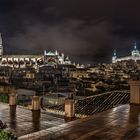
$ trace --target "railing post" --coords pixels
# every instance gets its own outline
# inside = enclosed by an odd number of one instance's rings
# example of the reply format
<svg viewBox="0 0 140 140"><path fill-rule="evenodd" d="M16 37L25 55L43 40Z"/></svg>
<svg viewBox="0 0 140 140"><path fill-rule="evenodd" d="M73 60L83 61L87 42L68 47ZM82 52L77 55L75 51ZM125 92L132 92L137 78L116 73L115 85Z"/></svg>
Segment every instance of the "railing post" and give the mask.
<svg viewBox="0 0 140 140"><path fill-rule="evenodd" d="M65 102L65 117L67 118L71 118L75 117L75 104L73 99L66 99Z"/></svg>
<svg viewBox="0 0 140 140"><path fill-rule="evenodd" d="M15 106L16 104L16 95L17 94L13 93L11 95L10 93L9 102L10 107L11 106Z"/></svg>
<svg viewBox="0 0 140 140"><path fill-rule="evenodd" d="M135 104L140 105L140 81L135 81L131 80L129 81L130 89L130 104Z"/></svg>
<svg viewBox="0 0 140 140"><path fill-rule="evenodd" d="M33 111L37 111L40 110L40 101L39 96L33 96L32 99L32 109Z"/></svg>

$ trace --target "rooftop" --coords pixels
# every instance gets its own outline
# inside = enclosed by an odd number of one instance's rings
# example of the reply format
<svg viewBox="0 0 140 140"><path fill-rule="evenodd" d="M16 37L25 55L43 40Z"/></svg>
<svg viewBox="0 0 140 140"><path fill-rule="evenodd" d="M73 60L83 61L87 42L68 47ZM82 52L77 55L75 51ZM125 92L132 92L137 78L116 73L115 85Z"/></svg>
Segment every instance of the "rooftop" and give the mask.
<svg viewBox="0 0 140 140"><path fill-rule="evenodd" d="M21 55L18 54L16 55L3 55L3 58L31 58L40 57L44 55L33 55L35 54L31 55L27 55L19 54Z"/></svg>

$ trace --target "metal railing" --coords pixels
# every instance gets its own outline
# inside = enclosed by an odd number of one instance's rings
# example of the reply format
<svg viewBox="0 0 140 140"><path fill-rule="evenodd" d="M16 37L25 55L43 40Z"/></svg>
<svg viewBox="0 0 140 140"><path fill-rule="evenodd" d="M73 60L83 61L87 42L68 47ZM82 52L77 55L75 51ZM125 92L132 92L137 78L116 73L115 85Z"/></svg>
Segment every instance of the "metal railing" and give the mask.
<svg viewBox="0 0 140 140"><path fill-rule="evenodd" d="M75 112L76 116L86 116L93 115L93 114L107 110L119 105L124 104L125 104L129 103L130 99L130 91L126 90L115 90L117 91L113 91L104 93L97 95L90 96L80 99L75 99ZM55 113L58 114L65 114L61 112L64 112L64 101L62 101L60 102L61 99L57 98L56 100L58 100L58 104L47 104L45 101L45 99L42 99L42 102L41 107L46 110L50 110L50 111Z"/></svg>

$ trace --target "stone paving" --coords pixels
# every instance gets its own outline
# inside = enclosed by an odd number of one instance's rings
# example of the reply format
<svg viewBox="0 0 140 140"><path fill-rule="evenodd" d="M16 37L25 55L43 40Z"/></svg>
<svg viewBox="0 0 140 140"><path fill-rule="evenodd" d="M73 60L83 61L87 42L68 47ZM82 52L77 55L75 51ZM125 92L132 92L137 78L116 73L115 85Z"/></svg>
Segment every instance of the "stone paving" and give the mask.
<svg viewBox="0 0 140 140"><path fill-rule="evenodd" d="M40 131L27 135L20 137L19 140L140 140L140 106L128 105L122 105L107 111L82 119L80 119L67 123L57 126L53 127Z"/></svg>
<svg viewBox="0 0 140 140"><path fill-rule="evenodd" d="M13 132L18 136L20 136L24 135L38 131L52 127L60 125L65 123L65 120L62 118L52 115L48 113L41 113L37 111L32 112L31 110L26 109L22 107L17 106L16 108L14 107L10 108L8 104L0 103L0 120L1 120L7 124L9 129Z"/></svg>
<svg viewBox="0 0 140 140"><path fill-rule="evenodd" d="M8 127L18 136L19 136L18 140L140 140L140 106L128 105L122 105L107 111L93 115L93 116L80 119L66 123L64 119L63 118L46 113L33 112L24 108L20 107L15 108L11 108L6 104L0 103L0 120L1 120L7 123Z"/></svg>

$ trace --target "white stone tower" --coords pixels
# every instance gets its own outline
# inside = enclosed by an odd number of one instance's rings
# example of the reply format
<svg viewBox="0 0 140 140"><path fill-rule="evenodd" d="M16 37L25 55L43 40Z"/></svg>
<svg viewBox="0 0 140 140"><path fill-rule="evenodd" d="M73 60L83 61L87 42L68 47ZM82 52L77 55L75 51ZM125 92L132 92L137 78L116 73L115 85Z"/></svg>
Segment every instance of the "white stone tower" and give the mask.
<svg viewBox="0 0 140 140"><path fill-rule="evenodd" d="M1 32L0 35L0 57L4 56L3 55L3 48L2 41Z"/></svg>
<svg viewBox="0 0 140 140"><path fill-rule="evenodd" d="M140 57L140 53L138 49L137 48L136 41L134 47L134 48L132 52L131 53L132 57Z"/></svg>
<svg viewBox="0 0 140 140"><path fill-rule="evenodd" d="M115 63L117 58L116 51L115 49L113 55L112 59L112 63Z"/></svg>

